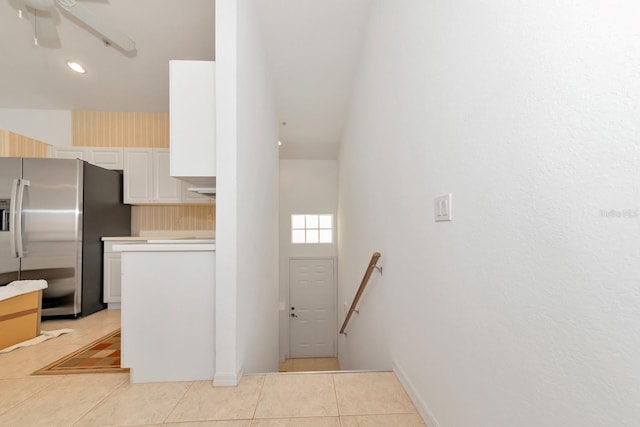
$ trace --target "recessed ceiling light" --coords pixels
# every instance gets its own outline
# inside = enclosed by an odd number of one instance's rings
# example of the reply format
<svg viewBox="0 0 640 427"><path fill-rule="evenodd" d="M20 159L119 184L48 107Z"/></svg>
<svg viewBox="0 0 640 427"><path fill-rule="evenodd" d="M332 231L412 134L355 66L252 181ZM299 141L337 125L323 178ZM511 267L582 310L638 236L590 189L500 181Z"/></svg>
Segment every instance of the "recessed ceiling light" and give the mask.
<svg viewBox="0 0 640 427"><path fill-rule="evenodd" d="M279 139L278 144L279 147L280 145L281 147L282 143Z"/></svg>
<svg viewBox="0 0 640 427"><path fill-rule="evenodd" d="M84 74L86 71L84 67L79 63L74 61L68 60L67 59L66 63L69 68L78 73Z"/></svg>

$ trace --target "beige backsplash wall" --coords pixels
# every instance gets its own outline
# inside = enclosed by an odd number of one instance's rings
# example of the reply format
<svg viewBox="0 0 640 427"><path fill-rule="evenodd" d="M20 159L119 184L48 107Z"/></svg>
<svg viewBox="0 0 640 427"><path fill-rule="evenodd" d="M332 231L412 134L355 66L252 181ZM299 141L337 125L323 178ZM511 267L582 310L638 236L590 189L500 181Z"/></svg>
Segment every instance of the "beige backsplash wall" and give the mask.
<svg viewBox="0 0 640 427"><path fill-rule="evenodd" d="M72 145L77 146L126 147L146 147L169 148L169 114L160 112L114 112L72 111ZM132 234L137 235L143 230L215 230L215 204L209 205L142 205L132 206Z"/></svg>
<svg viewBox="0 0 640 427"><path fill-rule="evenodd" d="M211 205L168 205L156 206L152 205L144 206L134 206L132 210L132 234L139 235L141 230L215 230L215 204Z"/></svg>
<svg viewBox="0 0 640 427"><path fill-rule="evenodd" d="M48 157L50 145L40 141L18 134L4 130L0 130L0 157L33 157L44 158Z"/></svg>

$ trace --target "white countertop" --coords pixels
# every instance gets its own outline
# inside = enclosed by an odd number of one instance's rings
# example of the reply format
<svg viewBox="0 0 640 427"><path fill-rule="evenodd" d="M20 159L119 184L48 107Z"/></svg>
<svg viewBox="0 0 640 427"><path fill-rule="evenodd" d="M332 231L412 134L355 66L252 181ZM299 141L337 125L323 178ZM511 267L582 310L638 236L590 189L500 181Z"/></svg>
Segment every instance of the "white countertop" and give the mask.
<svg viewBox="0 0 640 427"><path fill-rule="evenodd" d="M138 241L143 242L147 241L174 240L208 239L207 240L215 239L215 230L140 230L139 235L135 236L115 236L101 237L102 241Z"/></svg>
<svg viewBox="0 0 640 427"><path fill-rule="evenodd" d="M151 241L173 241L202 240L215 241L215 238L208 236L176 236L178 237L170 236L114 236L112 237L102 237L101 240L104 241L138 241L142 242Z"/></svg>
<svg viewBox="0 0 640 427"><path fill-rule="evenodd" d="M216 247L215 240L211 244L211 239L202 241L195 239L188 242L183 241L168 243L134 243L118 244L113 246L113 250L117 252L174 252L178 251L182 252L186 251L190 252L211 251L215 251Z"/></svg>
<svg viewBox="0 0 640 427"><path fill-rule="evenodd" d="M101 240L104 241L146 241L150 238L149 237L137 236L116 236L112 237L102 237Z"/></svg>
<svg viewBox="0 0 640 427"><path fill-rule="evenodd" d="M200 238L194 237L192 238L188 238L184 239L178 238L165 238L159 239L151 238L147 239L147 243L157 243L155 244L162 243L171 244L180 243L197 244L201 244L216 243L215 238Z"/></svg>

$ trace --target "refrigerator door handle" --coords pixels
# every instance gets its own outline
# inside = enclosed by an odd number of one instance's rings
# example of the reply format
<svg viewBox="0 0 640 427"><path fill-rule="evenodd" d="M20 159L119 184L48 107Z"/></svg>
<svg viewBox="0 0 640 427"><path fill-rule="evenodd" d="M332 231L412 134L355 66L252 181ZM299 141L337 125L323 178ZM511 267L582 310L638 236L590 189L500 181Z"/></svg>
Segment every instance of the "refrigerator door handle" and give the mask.
<svg viewBox="0 0 640 427"><path fill-rule="evenodd" d="M22 233L23 226L22 221L23 206L25 186L30 186L30 180L21 179L19 182L17 200L17 215L15 231L16 244L17 250L17 254L18 258L24 258L24 253Z"/></svg>
<svg viewBox="0 0 640 427"><path fill-rule="evenodd" d="M16 216L17 196L19 183L20 179L14 179L12 183L11 189L10 210L9 224L10 236L10 250L13 257L18 257L16 246L16 242L17 238L16 233Z"/></svg>

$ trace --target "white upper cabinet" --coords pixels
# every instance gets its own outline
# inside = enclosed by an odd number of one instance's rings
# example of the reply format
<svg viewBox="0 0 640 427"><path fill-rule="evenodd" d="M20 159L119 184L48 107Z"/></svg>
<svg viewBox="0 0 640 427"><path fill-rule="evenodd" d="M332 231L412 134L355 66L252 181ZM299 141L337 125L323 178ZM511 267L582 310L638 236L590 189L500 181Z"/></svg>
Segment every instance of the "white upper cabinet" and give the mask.
<svg viewBox="0 0 640 427"><path fill-rule="evenodd" d="M124 203L133 204L142 204L153 203L153 148L129 148L125 150L124 163Z"/></svg>
<svg viewBox="0 0 640 427"><path fill-rule="evenodd" d="M89 147L77 147L79 146L71 147L58 147L52 146L50 150L49 157L63 159L78 159L88 161L89 159Z"/></svg>
<svg viewBox="0 0 640 427"><path fill-rule="evenodd" d="M215 142L215 61L170 61L170 175L190 182L195 186L213 186L215 174L216 151Z"/></svg>
<svg viewBox="0 0 640 427"><path fill-rule="evenodd" d="M89 155L88 162L106 169L115 170L123 170L124 164L124 149L121 147L89 147Z"/></svg>
<svg viewBox="0 0 640 427"><path fill-rule="evenodd" d="M153 149L153 201L156 203L181 203L181 182L169 175L170 157L169 149Z"/></svg>
<svg viewBox="0 0 640 427"><path fill-rule="evenodd" d="M124 152L124 202L130 204L201 204L212 203L211 199L186 191L187 183L174 178L169 175L170 157L169 149L157 148L126 148Z"/></svg>
<svg viewBox="0 0 640 427"><path fill-rule="evenodd" d="M71 147L52 147L48 157L66 159L79 159L87 161L92 164L108 169L115 170L123 170L123 155L124 149L121 147L96 147L75 146Z"/></svg>

